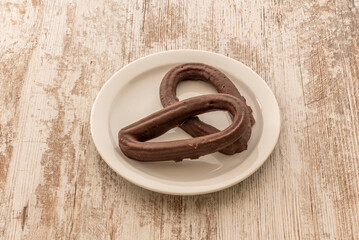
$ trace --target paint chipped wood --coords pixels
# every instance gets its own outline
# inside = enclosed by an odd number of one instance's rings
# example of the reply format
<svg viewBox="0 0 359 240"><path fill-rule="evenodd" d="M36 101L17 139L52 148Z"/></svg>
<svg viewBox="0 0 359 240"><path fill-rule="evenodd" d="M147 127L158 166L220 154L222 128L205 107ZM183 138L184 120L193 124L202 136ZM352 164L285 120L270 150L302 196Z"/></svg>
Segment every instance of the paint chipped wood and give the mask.
<svg viewBox="0 0 359 240"><path fill-rule="evenodd" d="M359 239L359 68L358 1L268 1L173 1L69 1L13 0L0 3L0 133L0 239ZM96 151L89 132L89 117L92 103L101 87L114 72L130 62L151 53L166 50L184 48L201 49L220 53L241 61L256 71L270 86L278 100L282 116L282 128L278 145L262 168L246 180L226 190L201 196L168 196L147 191L125 181L107 166Z"/></svg>

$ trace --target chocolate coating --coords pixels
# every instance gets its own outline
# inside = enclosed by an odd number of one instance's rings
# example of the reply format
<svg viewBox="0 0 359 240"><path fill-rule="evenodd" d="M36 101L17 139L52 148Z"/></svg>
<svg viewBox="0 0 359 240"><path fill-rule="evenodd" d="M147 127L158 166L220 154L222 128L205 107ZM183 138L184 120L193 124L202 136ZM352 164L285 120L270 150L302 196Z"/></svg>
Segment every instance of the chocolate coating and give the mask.
<svg viewBox="0 0 359 240"><path fill-rule="evenodd" d="M130 158L141 161L162 161L171 160L180 161L185 158L195 159L201 156L215 152L238 140L245 131L250 125L250 116L246 104L238 98L227 94L209 94L201 96L190 98L170 105L120 130L118 134L119 145L123 153ZM160 136L172 128L180 125L188 118L199 114L217 110L227 110L233 117L233 121L231 125L222 131L217 131L207 135L183 140L162 142L145 142L148 140Z"/></svg>
<svg viewBox="0 0 359 240"><path fill-rule="evenodd" d="M208 65L200 63L186 63L172 68L164 77L160 86L160 99L163 107L167 107L178 102L179 100L176 96L176 88L181 81L192 80L199 80L212 84L219 93L224 93L229 94L237 98L245 104L249 112L250 124L246 126L246 127L238 140L222 149L220 149L220 152L225 154L230 155L243 151L247 149L247 144L251 135L251 127L255 122L252 112L252 109L248 106L246 104L246 100L239 92L235 86L228 77L217 69ZM196 116L192 116L182 123L180 127L189 134L194 137L203 136L220 131L218 129L202 121Z"/></svg>

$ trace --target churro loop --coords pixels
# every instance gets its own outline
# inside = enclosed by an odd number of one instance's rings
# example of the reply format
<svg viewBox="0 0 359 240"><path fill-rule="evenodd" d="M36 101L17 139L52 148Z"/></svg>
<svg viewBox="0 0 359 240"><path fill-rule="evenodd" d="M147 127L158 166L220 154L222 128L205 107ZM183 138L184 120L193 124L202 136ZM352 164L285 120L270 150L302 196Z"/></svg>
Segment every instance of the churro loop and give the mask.
<svg viewBox="0 0 359 240"><path fill-rule="evenodd" d="M218 92L232 95L244 103L246 107L246 111L249 114L250 122L241 133L239 133L240 136L237 141L221 149L220 152L225 154L230 155L246 150L248 141L251 135L251 128L255 121L250 107L246 105L246 100L239 92L235 86L228 77L217 69L208 65L200 63L186 63L172 68L164 77L160 86L160 99L163 107L167 107L177 103L179 100L176 96L176 88L181 81L190 80L199 80L212 84ZM197 116L193 116L184 121L180 126L181 128L193 137L203 136L215 133L219 131L218 129L202 121Z"/></svg>
<svg viewBox="0 0 359 240"><path fill-rule="evenodd" d="M123 153L130 158L141 161L164 161L169 160L180 161L185 158L194 159L204 155L216 152L235 142L250 125L250 117L246 104L237 97L226 94L211 94L191 98L178 102L172 104L120 130L118 134L119 145ZM173 127L179 126L190 117L207 112L216 110L227 110L233 117L232 124L222 131L218 131L206 135L183 140L162 142L145 142L163 134Z"/></svg>

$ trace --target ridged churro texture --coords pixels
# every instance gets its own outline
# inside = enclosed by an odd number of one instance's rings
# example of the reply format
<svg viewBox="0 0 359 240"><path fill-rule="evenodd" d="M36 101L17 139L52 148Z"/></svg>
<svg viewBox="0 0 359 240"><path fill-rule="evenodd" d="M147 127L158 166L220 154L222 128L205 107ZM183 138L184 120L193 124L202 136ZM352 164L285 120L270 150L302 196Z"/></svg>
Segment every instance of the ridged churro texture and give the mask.
<svg viewBox="0 0 359 240"><path fill-rule="evenodd" d="M214 67L200 63L186 63L172 68L164 77L160 86L160 99L164 108L178 102L179 100L176 96L176 88L181 81L191 80L202 81L209 83L214 86L219 93L229 94L237 98L245 104L246 104L246 99L241 95L236 87L226 75ZM192 116L182 123L180 127L189 134L194 137L203 136L220 131L218 129L202 121L196 116ZM247 107L250 119L250 124L245 129L237 141L219 150L222 153L229 155L235 154L247 149L247 144L251 135L251 128L255 122L251 109L248 105Z"/></svg>
<svg viewBox="0 0 359 240"><path fill-rule="evenodd" d="M228 94L209 94L187 99L170 105L130 125L120 130L118 134L119 145L123 153L130 158L141 161L164 161L169 160L180 161L185 158L195 159L201 156L215 152L228 146L236 142L251 125L248 108L243 101ZM180 126L187 119L196 115L215 110L227 110L233 117L233 121L231 125L222 131L218 131L205 135L183 140L163 142L145 142L148 140L159 136L174 127Z"/></svg>

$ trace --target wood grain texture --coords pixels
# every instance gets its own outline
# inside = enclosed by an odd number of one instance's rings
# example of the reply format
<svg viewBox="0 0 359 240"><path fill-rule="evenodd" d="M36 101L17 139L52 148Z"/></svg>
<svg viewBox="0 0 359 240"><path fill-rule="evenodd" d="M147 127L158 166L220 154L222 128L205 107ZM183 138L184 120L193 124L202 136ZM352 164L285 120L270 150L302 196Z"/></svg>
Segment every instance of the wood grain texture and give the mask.
<svg viewBox="0 0 359 240"><path fill-rule="evenodd" d="M347 0L295 1L273 0L235 1L177 1L173 0L115 1L78 1L6 0L0 2L0 124L0 239L359 239L359 22L359 2ZM282 114L282 127L279 142L268 160L256 173L241 183L226 190L201 196L170 196L147 191L127 182L110 169L99 156L91 139L89 124L91 105L101 87L114 72L135 59L159 51L185 48L200 49L221 53L243 62L257 72L269 85L277 98Z"/></svg>

